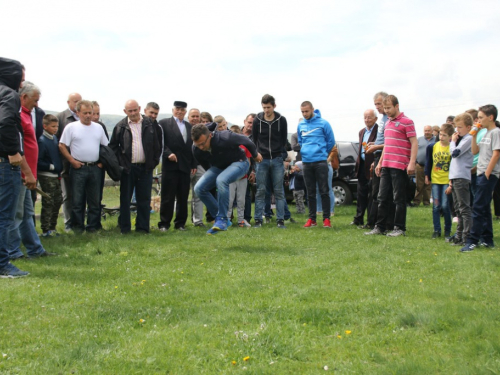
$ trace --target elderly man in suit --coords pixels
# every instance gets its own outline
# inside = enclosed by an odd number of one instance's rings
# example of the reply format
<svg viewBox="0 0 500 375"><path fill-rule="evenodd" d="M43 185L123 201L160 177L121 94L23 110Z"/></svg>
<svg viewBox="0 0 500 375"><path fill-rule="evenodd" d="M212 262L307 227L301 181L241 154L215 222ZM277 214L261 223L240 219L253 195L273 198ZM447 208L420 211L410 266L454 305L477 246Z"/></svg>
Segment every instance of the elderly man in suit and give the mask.
<svg viewBox="0 0 500 375"><path fill-rule="evenodd" d="M356 163L356 174L358 179L357 188L357 210L351 225L364 226L364 217L365 211L370 212L370 183L370 168L374 159L373 153L369 154L365 152L369 143L373 143L377 139L378 125L376 124L377 118L374 109L369 109L364 112L364 119L365 127L359 131L359 148L358 157ZM368 223L368 225L374 225L374 223Z"/></svg>
<svg viewBox="0 0 500 375"><path fill-rule="evenodd" d="M71 181L69 176L70 164L63 156L63 170L61 176L61 186L63 197L63 209L65 225L65 230L67 231L71 230L72 197L72 190ZM76 104L83 99L79 93L71 93L68 97L67 103L69 108L61 112L56 115L59 123L59 128L56 137L60 140L64 129L66 125L79 120L79 118L76 112Z"/></svg>
<svg viewBox="0 0 500 375"><path fill-rule="evenodd" d="M192 141L190 136L192 127L190 123L184 120L186 113L187 103L180 101L174 101L173 116L170 118L161 120L159 123L163 131L164 140L163 145L162 176L162 181L160 215L160 221L157 225L161 231L168 231L173 216L174 206L176 202L176 214L174 222L174 228L178 230L184 230L188 215L188 199L190 188L190 176L196 173L197 163L192 153Z"/></svg>

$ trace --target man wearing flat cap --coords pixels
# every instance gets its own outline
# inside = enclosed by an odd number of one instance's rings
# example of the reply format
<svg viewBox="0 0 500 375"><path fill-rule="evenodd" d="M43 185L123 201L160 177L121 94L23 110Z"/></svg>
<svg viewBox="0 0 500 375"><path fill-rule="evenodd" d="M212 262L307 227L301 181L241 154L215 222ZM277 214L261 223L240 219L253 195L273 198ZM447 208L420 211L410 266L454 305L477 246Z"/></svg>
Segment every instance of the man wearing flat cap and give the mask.
<svg viewBox="0 0 500 375"><path fill-rule="evenodd" d="M162 166L162 181L160 215L160 221L157 225L161 231L167 231L173 218L174 204L176 208L176 213L174 223L174 228L178 230L185 230L185 226L188 216L188 199L190 188L190 176L196 172L197 164L192 152L191 128L191 124L184 120L186 113L187 103L180 101L175 101L173 109L173 117L159 121L159 124L163 131L164 142Z"/></svg>

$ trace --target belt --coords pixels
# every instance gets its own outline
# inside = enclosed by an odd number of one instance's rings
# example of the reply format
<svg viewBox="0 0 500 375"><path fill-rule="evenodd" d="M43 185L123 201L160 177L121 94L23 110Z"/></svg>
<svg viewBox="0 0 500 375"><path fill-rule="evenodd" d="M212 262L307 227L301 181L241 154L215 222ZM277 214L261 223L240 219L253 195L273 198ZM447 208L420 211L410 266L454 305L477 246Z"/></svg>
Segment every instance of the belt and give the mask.
<svg viewBox="0 0 500 375"><path fill-rule="evenodd" d="M131 165L140 166L142 166L146 164L144 163L131 163Z"/></svg>
<svg viewBox="0 0 500 375"><path fill-rule="evenodd" d="M80 161L76 159L74 159L81 163L85 166L95 166L99 163L97 161L95 162L86 162Z"/></svg>
<svg viewBox="0 0 500 375"><path fill-rule="evenodd" d="M9 162L8 158L6 158L0 157L0 162Z"/></svg>

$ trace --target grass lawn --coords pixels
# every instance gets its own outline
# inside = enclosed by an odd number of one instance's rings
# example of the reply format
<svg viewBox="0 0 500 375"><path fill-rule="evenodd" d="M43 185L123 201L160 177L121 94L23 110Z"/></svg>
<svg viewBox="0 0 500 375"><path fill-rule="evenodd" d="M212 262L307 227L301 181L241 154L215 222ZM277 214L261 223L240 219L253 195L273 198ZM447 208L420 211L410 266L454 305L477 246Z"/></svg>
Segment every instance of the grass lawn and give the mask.
<svg viewBox="0 0 500 375"><path fill-rule="evenodd" d="M320 228L302 229L305 215L293 215L301 224L288 224L286 231L269 224L260 229L231 227L228 232L207 237L205 230L188 225L188 231L162 233L155 230L149 235L119 235L115 216L104 222L105 233L79 236L68 234L42 241L47 250L57 252L60 256L30 261L18 261L16 265L32 274L26 278L0 280L0 374L217 374L221 373L284 374L345 373L364 374L500 374L500 257L496 249L479 249L465 255L442 240L432 240L432 215L429 207L408 210L408 237L400 238L363 236L363 231L349 226L356 207L337 207L332 230ZM153 214L151 224L157 224L159 214ZM494 226L497 234L500 226L496 220Z"/></svg>

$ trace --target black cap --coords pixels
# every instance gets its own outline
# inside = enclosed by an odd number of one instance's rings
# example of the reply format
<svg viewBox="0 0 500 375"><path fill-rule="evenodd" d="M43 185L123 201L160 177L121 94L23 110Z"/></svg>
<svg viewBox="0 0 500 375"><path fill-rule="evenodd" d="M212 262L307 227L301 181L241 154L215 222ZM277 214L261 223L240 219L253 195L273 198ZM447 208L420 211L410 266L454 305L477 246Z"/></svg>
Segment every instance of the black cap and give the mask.
<svg viewBox="0 0 500 375"><path fill-rule="evenodd" d="M187 108L187 103L182 101L174 101L174 107L185 108Z"/></svg>

